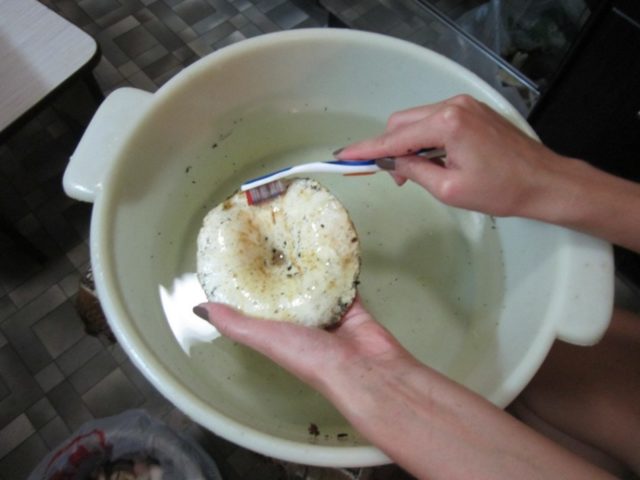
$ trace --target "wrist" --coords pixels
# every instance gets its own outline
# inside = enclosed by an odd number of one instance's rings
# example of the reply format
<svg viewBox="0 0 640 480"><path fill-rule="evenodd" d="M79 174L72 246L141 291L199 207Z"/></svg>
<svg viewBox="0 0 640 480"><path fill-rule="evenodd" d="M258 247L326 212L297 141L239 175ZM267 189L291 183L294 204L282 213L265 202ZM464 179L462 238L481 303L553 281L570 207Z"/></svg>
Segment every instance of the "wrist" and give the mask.
<svg viewBox="0 0 640 480"><path fill-rule="evenodd" d="M556 162L547 162L536 177L534 187L530 189L527 199L514 215L554 224L581 231L637 252L640 252L640 188L637 183L607 173L596 168L584 161L556 155Z"/></svg>
<svg viewBox="0 0 640 480"><path fill-rule="evenodd" d="M408 355L388 359L380 358L368 358L345 362L336 368L329 374L323 373L318 381L320 385L319 389L338 409L350 422L358 430L367 437L369 432L375 432L376 428L385 430L384 423L388 421L388 414L390 409L399 408L398 393L407 389L402 385L407 385L409 379L417 369L427 369ZM384 418L379 418L382 412Z"/></svg>
<svg viewBox="0 0 640 480"><path fill-rule="evenodd" d="M452 417L450 401L455 398L464 399L475 395L428 367L409 356L405 357L347 366L326 388L325 395L361 435L384 452L395 461L401 463L405 455L406 442L419 444L421 437L435 417L447 419Z"/></svg>
<svg viewBox="0 0 640 480"><path fill-rule="evenodd" d="M548 156L539 165L538 172L532 172L531 183L524 200L513 215L555 224L570 226L576 222L576 217L580 214L581 206L584 202L585 190L591 182L590 178L593 168L584 161L559 155L549 151Z"/></svg>

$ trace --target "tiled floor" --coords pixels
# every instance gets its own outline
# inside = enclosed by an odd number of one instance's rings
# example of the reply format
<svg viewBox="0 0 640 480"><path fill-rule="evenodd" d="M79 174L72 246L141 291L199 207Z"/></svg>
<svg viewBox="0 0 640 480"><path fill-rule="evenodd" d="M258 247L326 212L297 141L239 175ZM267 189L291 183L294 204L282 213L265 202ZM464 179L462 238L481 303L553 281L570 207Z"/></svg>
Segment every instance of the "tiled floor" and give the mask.
<svg viewBox="0 0 640 480"><path fill-rule="evenodd" d="M96 70L96 76L105 93L121 85L130 85L153 91L179 70L196 59L228 44L264 33L285 29L321 26L325 20L324 12L313 4L311 0L93 0L41 0L46 4L89 33L98 41L103 53L103 59Z"/></svg>
<svg viewBox="0 0 640 480"><path fill-rule="evenodd" d="M88 232L91 206L68 199L62 190L60 177L80 136L76 125L90 117L93 106L89 100L87 108L77 108L78 95L87 95L78 84L0 144L0 318L0 480L23 479L44 456L86 421L140 407L200 441L214 457L225 479L254 479L303 478L304 466L286 472L281 465L229 443L197 427L154 390L116 344L86 334L75 306L79 280L89 265ZM326 20L324 12L309 0L40 0L45 4L95 37L103 54L94 74L104 94L127 84L153 92L180 69L210 52L231 43L266 32L292 28L322 26ZM47 256L42 263L7 234L9 224Z"/></svg>

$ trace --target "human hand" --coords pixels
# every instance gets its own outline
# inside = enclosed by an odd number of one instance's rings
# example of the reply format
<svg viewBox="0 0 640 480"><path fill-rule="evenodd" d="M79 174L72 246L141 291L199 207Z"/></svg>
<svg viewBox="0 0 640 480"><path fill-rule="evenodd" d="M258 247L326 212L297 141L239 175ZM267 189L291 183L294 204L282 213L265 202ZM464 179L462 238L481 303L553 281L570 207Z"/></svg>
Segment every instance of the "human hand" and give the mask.
<svg viewBox="0 0 640 480"><path fill-rule="evenodd" d="M555 446L474 393L415 360L365 309L357 299L338 326L328 330L263 319L250 318L223 304L204 303L194 309L195 314L208 319L224 335L262 353L316 389L328 399L362 435L383 451L395 462L418 478L446 479L475 477L482 478L610 478L599 474L566 451Z"/></svg>
<svg viewBox="0 0 640 480"><path fill-rule="evenodd" d="M337 158L354 160L368 158L397 157L392 175L401 186L408 178L421 185L442 202L454 206L479 211L497 216L526 215L546 187L560 157L521 131L488 106L466 95L461 95L441 102L394 113L389 119L385 132L379 136L353 144L340 151ZM443 164L407 154L429 147L444 148L448 154Z"/></svg>
<svg viewBox="0 0 640 480"><path fill-rule="evenodd" d="M204 303L193 309L199 316L205 317L224 335L261 353L322 393L336 404L341 402L334 393L340 390L340 385L351 382L354 377L366 384L368 375L375 376L378 368L398 367L403 363L417 362L384 327L374 320L357 298L338 325L326 330L273 320L251 318L224 304Z"/></svg>

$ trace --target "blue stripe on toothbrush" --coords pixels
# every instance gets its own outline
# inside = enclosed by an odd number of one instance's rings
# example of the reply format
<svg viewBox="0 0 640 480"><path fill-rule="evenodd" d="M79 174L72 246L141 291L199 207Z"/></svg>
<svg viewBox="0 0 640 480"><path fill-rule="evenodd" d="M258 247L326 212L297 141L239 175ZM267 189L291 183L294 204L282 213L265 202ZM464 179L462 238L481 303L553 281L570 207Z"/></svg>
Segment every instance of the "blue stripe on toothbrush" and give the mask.
<svg viewBox="0 0 640 480"><path fill-rule="evenodd" d="M367 166L375 164L375 160L369 160L351 161L337 160L333 160L335 161L330 161L324 162L324 163L336 165L357 166Z"/></svg>
<svg viewBox="0 0 640 480"><path fill-rule="evenodd" d="M332 161L327 161L323 163L336 165L355 166L369 166L375 164L375 160L346 161L340 160L336 160ZM292 169L294 167L287 167L282 169L260 176L254 178L246 181L242 184L243 186L251 183L265 179L278 174Z"/></svg>

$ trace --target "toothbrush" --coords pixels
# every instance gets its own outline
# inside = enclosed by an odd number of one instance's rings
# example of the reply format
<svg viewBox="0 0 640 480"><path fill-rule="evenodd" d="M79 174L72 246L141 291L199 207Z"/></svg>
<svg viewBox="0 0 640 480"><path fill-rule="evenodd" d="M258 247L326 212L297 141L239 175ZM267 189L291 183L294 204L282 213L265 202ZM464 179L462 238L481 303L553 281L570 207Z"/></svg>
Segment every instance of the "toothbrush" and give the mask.
<svg viewBox="0 0 640 480"><path fill-rule="evenodd" d="M345 175L364 175L376 173L381 170L376 163L379 159L348 161L338 160L319 162L314 162L292 166L261 176L254 178L243 183L239 189L245 193L249 206L271 199L285 192L286 186L280 179L293 175L303 173L341 173ZM441 158L447 155L443 149L427 148L413 154L428 159Z"/></svg>

